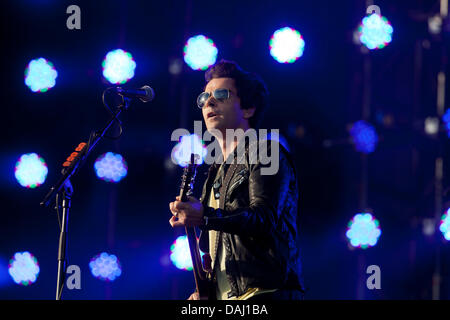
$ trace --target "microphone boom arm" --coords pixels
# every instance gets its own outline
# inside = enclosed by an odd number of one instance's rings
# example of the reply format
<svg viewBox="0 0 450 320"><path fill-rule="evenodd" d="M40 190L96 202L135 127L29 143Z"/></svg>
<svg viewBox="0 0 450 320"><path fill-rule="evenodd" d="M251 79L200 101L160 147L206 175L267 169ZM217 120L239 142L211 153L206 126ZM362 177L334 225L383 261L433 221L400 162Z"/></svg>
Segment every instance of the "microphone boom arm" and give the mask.
<svg viewBox="0 0 450 320"><path fill-rule="evenodd" d="M119 120L117 118L124 109L126 110L130 101L130 98L123 97L125 104L119 106L106 125L99 131L95 132L93 136L91 136L86 148L84 148L79 157L77 157L70 167L63 170L63 174L54 186L51 187L49 191L40 204L42 206L48 207L49 203L55 198L56 194L60 193L67 181L74 175L75 175L85 162L91 152L96 146L98 142L102 139L107 131L111 126L114 121Z"/></svg>

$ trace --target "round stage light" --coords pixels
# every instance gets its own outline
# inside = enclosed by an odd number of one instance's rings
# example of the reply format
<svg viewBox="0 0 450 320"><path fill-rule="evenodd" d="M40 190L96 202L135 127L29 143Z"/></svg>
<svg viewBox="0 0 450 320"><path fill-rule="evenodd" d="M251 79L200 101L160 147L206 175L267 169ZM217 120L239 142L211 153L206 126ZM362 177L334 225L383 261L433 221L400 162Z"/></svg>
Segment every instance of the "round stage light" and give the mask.
<svg viewBox="0 0 450 320"><path fill-rule="evenodd" d="M218 50L213 41L203 35L198 35L190 38L187 42L184 47L184 61L188 64L191 69L196 70L205 70L216 62Z"/></svg>
<svg viewBox="0 0 450 320"><path fill-rule="evenodd" d="M353 247L358 247L364 249L369 248L367 247L375 246L381 233L381 229L379 227L379 222L369 213L357 213L348 224L348 229L346 235L350 242Z"/></svg>
<svg viewBox="0 0 450 320"><path fill-rule="evenodd" d="M103 71L103 75L110 83L115 84L124 84L129 80L134 77L135 67L136 69L136 63L130 53L125 51L121 49L116 49L108 53L102 63Z"/></svg>
<svg viewBox="0 0 450 320"><path fill-rule="evenodd" d="M116 154L111 152L107 152L97 158L94 164L95 171L98 178L107 182L118 182L124 178L127 174L128 167L126 162L120 154Z"/></svg>
<svg viewBox="0 0 450 320"><path fill-rule="evenodd" d="M170 255L170 259L172 262L178 269L190 271L193 269L191 256L190 255L189 245L188 240L186 235L178 237L170 247L171 254ZM201 250L199 255L203 256L204 254Z"/></svg>
<svg viewBox="0 0 450 320"><path fill-rule="evenodd" d="M447 133L447 135L450 139L450 108L446 110L446 111L442 117L443 123L444 123L444 127Z"/></svg>
<svg viewBox="0 0 450 320"><path fill-rule="evenodd" d="M363 19L358 28L359 39L361 43L365 45L369 50L378 49L382 49L392 41L393 28L388 20L380 15L375 13L363 18Z"/></svg>
<svg viewBox="0 0 450 320"><path fill-rule="evenodd" d="M21 156L16 163L15 168L15 177L21 186L28 188L35 188L41 185L45 182L48 173L48 169L44 159L35 153L29 153Z"/></svg>
<svg viewBox="0 0 450 320"><path fill-rule="evenodd" d="M32 254L27 251L23 252L19 252L15 253L13 257L9 262L8 272L16 284L27 286L35 282L36 281L40 271L39 265L37 260Z"/></svg>
<svg viewBox="0 0 450 320"><path fill-rule="evenodd" d="M363 153L370 153L374 151L378 142L378 136L373 126L365 121L362 120L355 122L350 130L350 134L356 150Z"/></svg>
<svg viewBox="0 0 450 320"><path fill-rule="evenodd" d="M25 84L29 87L31 91L36 92L45 92L55 86L56 80L58 74L54 67L52 63L41 57L30 61L25 70Z"/></svg>
<svg viewBox="0 0 450 320"><path fill-rule="evenodd" d="M302 56L304 51L305 43L301 34L296 30L289 27L285 27L275 31L271 38L269 42L270 53L274 59L280 63L292 63Z"/></svg>
<svg viewBox="0 0 450 320"><path fill-rule="evenodd" d="M450 241L450 208L442 215L439 228L443 235L446 240Z"/></svg>
<svg viewBox="0 0 450 320"><path fill-rule="evenodd" d="M172 161L182 167L186 167L190 160L192 153L200 155L200 158L197 163L198 165L202 164L207 153L207 149L203 141L195 134L190 135L182 136L179 143L172 149L172 153L171 155Z"/></svg>
<svg viewBox="0 0 450 320"><path fill-rule="evenodd" d="M117 257L113 254L109 254L105 252L102 252L92 258L89 264L90 269L93 276L100 280L110 282L108 281L113 281L122 274L122 267Z"/></svg>

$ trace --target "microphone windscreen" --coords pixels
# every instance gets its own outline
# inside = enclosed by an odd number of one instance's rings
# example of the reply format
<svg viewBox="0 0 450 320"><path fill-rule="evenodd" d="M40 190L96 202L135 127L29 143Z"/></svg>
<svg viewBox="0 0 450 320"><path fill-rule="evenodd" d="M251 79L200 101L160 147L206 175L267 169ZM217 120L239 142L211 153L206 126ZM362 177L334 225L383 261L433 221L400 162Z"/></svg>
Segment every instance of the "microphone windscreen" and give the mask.
<svg viewBox="0 0 450 320"><path fill-rule="evenodd" d="M140 88L143 90L145 90L146 94L146 96L145 97L141 97L140 100L143 102L149 102L153 100L155 95L154 90L149 86L146 85Z"/></svg>

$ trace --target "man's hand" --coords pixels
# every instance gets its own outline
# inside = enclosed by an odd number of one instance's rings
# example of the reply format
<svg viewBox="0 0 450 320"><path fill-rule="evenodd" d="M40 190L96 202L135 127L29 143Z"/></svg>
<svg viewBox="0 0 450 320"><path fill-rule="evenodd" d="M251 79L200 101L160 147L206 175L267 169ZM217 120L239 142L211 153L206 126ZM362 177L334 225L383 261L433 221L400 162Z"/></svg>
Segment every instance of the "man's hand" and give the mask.
<svg viewBox="0 0 450 320"><path fill-rule="evenodd" d="M175 201L169 203L169 208L173 215L169 221L172 227L186 226L190 227L204 225L203 214L204 209L202 204L199 200L194 197L188 196L188 202L181 202L179 196L177 196Z"/></svg>
<svg viewBox="0 0 450 320"><path fill-rule="evenodd" d="M194 294L193 292L187 300L200 300L198 292L194 292Z"/></svg>

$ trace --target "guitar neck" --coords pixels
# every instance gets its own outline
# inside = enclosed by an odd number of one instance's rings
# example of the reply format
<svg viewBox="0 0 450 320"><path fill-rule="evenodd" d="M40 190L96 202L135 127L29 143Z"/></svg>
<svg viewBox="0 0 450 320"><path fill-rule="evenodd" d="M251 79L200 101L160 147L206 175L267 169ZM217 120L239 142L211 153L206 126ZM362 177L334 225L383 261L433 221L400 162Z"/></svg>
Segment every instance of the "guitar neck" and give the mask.
<svg viewBox="0 0 450 320"><path fill-rule="evenodd" d="M209 287L207 278L206 273L203 268L195 227L186 227L185 228L188 241L190 254L192 261L194 277L197 291L201 300L208 299L209 293L208 287ZM188 199L187 195L192 190L192 186L196 171L195 157L199 155L191 154L191 159L190 164L186 167L183 175L181 188L180 191L180 200L187 203Z"/></svg>
<svg viewBox="0 0 450 320"><path fill-rule="evenodd" d="M189 245L189 248L193 266L193 270L196 283L198 290L199 283L204 280L206 280L206 274L203 269L201 259L195 228L193 227L185 227L187 237Z"/></svg>
<svg viewBox="0 0 450 320"><path fill-rule="evenodd" d="M198 245L195 229L194 227L186 227L186 233L188 240L190 253L192 261L196 290L198 292L200 300L208 300L211 298L211 294L210 289L207 278L206 273L203 268L202 262Z"/></svg>

